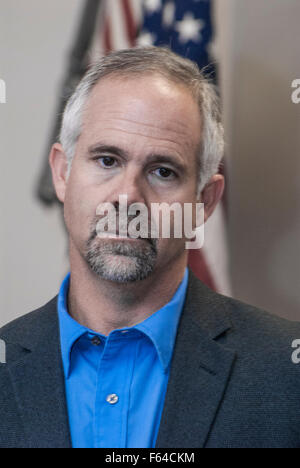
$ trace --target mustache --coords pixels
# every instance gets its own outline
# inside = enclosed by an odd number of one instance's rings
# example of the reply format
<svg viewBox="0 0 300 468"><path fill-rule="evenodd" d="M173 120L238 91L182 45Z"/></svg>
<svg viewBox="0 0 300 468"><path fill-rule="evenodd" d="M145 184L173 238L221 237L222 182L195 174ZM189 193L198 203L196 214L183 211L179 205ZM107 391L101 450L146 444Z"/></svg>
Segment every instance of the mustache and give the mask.
<svg viewBox="0 0 300 468"><path fill-rule="evenodd" d="M98 223L106 216L101 216L99 217L95 217L92 222L91 225L91 234L89 239L89 243L93 241L98 237L98 233L101 232L106 233L110 233L110 231L106 230L101 230L97 227ZM156 238L151 237L151 231L148 231L147 236L148 237L135 237L135 239L142 239L146 241L156 250L157 248L158 239ZM137 216L129 215L128 215L127 219L128 221L127 228L123 226L122 234L119 238L124 238L124 236L130 238L132 237L128 234L128 229L130 224L133 220L137 218ZM116 231L113 233L116 237L117 240L119 235L119 231L117 228ZM117 218L117 226L119 220Z"/></svg>

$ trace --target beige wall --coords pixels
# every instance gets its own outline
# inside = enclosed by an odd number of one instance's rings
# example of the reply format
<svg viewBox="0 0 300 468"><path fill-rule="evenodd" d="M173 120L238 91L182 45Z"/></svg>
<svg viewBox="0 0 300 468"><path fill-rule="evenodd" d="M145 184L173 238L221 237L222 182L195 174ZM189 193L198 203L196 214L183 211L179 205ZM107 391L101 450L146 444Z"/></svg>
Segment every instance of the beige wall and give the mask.
<svg viewBox="0 0 300 468"><path fill-rule="evenodd" d="M55 294L67 267L65 238L58 210L45 210L35 199L34 188L41 166L41 161L56 106L56 93L61 80L64 63L75 30L77 17L83 0L53 0L49 1L29 0L0 0L0 77L7 82L7 104L0 104L0 212L1 218L0 237L0 325L44 303Z"/></svg>
<svg viewBox="0 0 300 468"><path fill-rule="evenodd" d="M300 320L300 106L291 102L291 82L300 76L300 0L219 0L218 16L223 36L222 49L223 90L225 105L225 119L228 142L228 155L230 166L230 195L229 199L230 215L229 231L233 289L235 296L291 319Z"/></svg>
<svg viewBox="0 0 300 468"><path fill-rule="evenodd" d="M231 266L234 296L293 319L300 319L300 296L299 292L300 262L300 107L290 103L291 81L300 77L300 0L217 0L217 14L219 27L225 123L227 134L230 181L229 214ZM44 210L34 198L33 187L41 167L41 160L56 104L56 92L63 74L64 65L83 0L54 0L50 2L35 0L0 0L0 77L7 82L7 104L0 106L0 314L0 325L42 304L55 294L67 267L65 238L58 210Z"/></svg>

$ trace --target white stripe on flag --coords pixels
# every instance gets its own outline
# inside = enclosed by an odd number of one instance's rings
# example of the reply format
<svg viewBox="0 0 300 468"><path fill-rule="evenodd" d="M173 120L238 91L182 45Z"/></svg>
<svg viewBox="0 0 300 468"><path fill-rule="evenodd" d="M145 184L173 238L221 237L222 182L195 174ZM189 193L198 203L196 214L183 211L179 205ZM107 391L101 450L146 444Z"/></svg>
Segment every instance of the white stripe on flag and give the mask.
<svg viewBox="0 0 300 468"><path fill-rule="evenodd" d="M140 0L130 0L131 5L131 9L133 16L133 17L135 24L140 25L142 21L143 17L143 10L142 3L144 3Z"/></svg>
<svg viewBox="0 0 300 468"><path fill-rule="evenodd" d="M126 24L126 20L123 8L119 0L118 2L110 0L110 15L109 19L111 27L112 39L112 45L114 50L129 48L131 45L127 33Z"/></svg>

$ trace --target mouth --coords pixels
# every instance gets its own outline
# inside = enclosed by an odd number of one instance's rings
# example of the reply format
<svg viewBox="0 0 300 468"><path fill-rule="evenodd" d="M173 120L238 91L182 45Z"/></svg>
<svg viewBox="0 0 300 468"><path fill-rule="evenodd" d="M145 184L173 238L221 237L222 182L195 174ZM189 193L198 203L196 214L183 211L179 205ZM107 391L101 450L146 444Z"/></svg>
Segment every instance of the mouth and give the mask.
<svg viewBox="0 0 300 468"><path fill-rule="evenodd" d="M118 233L102 232L101 232L100 236L98 233L98 237L101 238L107 238L112 240L121 241L119 240L134 242L138 241L142 241L152 243L151 239L149 238L144 238L140 237L136 238L137 237L132 237L124 235L119 235Z"/></svg>

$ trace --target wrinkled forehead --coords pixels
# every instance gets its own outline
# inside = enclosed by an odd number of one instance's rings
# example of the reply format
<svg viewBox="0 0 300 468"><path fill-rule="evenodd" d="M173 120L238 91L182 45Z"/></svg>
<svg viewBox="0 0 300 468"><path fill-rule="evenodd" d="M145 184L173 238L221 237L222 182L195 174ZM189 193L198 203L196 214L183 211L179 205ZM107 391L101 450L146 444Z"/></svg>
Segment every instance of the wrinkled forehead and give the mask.
<svg viewBox="0 0 300 468"><path fill-rule="evenodd" d="M111 125L116 129L120 124L120 130L129 131L134 128L136 132L150 136L159 134L163 132L175 137L182 138L194 145L199 145L201 137L202 123L199 107L191 91L185 86L172 82L161 76L152 75L137 77L123 77L109 76L102 79L94 86L86 104L83 116L83 131L92 133L107 128Z"/></svg>

